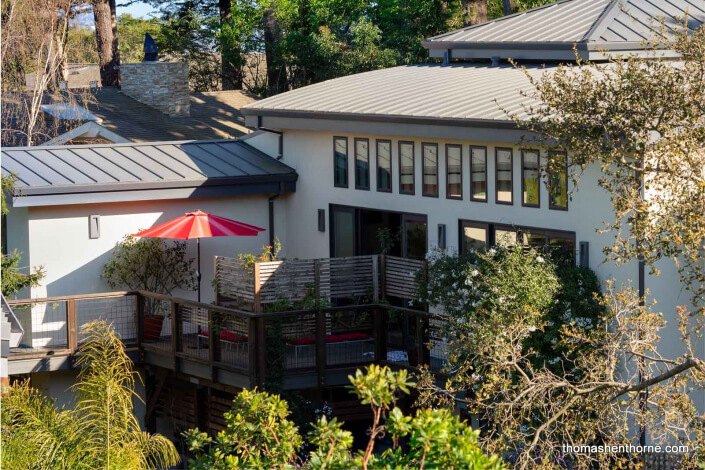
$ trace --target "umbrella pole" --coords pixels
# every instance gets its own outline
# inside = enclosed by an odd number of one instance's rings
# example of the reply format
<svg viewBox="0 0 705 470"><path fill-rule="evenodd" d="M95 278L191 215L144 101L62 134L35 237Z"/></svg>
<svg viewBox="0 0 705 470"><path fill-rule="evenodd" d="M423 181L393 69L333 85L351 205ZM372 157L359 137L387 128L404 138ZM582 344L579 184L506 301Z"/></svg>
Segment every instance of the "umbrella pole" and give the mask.
<svg viewBox="0 0 705 470"><path fill-rule="evenodd" d="M197 271L196 276L197 274L198 292L198 302L202 301L201 300L201 281L200 260L200 238L197 238Z"/></svg>

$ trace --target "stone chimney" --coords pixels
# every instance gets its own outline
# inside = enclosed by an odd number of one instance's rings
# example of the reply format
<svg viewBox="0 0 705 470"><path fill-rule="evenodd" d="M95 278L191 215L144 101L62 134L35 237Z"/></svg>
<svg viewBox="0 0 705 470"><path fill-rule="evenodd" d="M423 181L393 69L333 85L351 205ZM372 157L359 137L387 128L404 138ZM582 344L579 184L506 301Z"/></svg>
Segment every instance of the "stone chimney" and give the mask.
<svg viewBox="0 0 705 470"><path fill-rule="evenodd" d="M172 117L188 117L190 113L188 73L188 64L179 62L144 62L138 63L120 64L121 78L121 89L123 93L138 101L156 109Z"/></svg>

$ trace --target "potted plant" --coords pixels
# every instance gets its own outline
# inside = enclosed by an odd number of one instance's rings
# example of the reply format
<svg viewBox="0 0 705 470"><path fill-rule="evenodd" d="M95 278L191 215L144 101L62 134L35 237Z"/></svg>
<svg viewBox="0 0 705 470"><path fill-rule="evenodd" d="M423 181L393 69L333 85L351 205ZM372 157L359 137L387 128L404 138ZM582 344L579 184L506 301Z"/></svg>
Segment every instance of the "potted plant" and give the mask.
<svg viewBox="0 0 705 470"><path fill-rule="evenodd" d="M196 290L196 276L192 267L193 259L186 258L186 243L179 241L168 242L158 238L137 238L127 235L113 249L111 260L103 266L102 277L112 289L141 290L168 295L175 289ZM155 299L146 298L144 306L143 340L156 340L160 337L165 317L169 318L170 308L167 302Z"/></svg>

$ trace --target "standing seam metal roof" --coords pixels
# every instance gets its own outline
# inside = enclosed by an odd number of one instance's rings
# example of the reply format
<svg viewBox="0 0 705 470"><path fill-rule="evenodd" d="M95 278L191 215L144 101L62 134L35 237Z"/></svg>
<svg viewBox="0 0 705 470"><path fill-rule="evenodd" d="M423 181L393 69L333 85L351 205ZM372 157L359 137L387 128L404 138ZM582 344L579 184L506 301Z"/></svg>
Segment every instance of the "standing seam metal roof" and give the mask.
<svg viewBox="0 0 705 470"><path fill-rule="evenodd" d="M296 173L292 168L272 158L244 142L235 140L217 140L213 141L197 141L37 147L2 148L2 175L12 173L18 178L17 189L19 194L89 191L98 186L107 191L127 189L122 185L158 187L197 187L205 182L216 183L220 181L231 183L243 182L286 181L296 180Z"/></svg>
<svg viewBox="0 0 705 470"><path fill-rule="evenodd" d="M657 33L658 20L664 20L666 27L672 30L676 28L687 12L689 29L695 29L705 24L705 1L701 0L564 0L487 22L429 38L424 43L425 47L431 48L435 45L452 48L453 43L466 46L476 43L479 48L488 43L582 43L638 42L650 39Z"/></svg>

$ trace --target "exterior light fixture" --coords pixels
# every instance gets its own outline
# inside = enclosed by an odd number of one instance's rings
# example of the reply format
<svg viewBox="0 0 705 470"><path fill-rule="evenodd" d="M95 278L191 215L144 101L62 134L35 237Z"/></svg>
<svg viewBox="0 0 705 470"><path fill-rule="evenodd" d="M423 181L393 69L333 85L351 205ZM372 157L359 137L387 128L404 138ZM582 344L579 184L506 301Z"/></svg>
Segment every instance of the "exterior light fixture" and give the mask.
<svg viewBox="0 0 705 470"><path fill-rule="evenodd" d="M318 231L321 232L325 232L325 210L323 209L318 209Z"/></svg>
<svg viewBox="0 0 705 470"><path fill-rule="evenodd" d="M438 248L441 249L446 249L446 225L444 224L438 224Z"/></svg>

